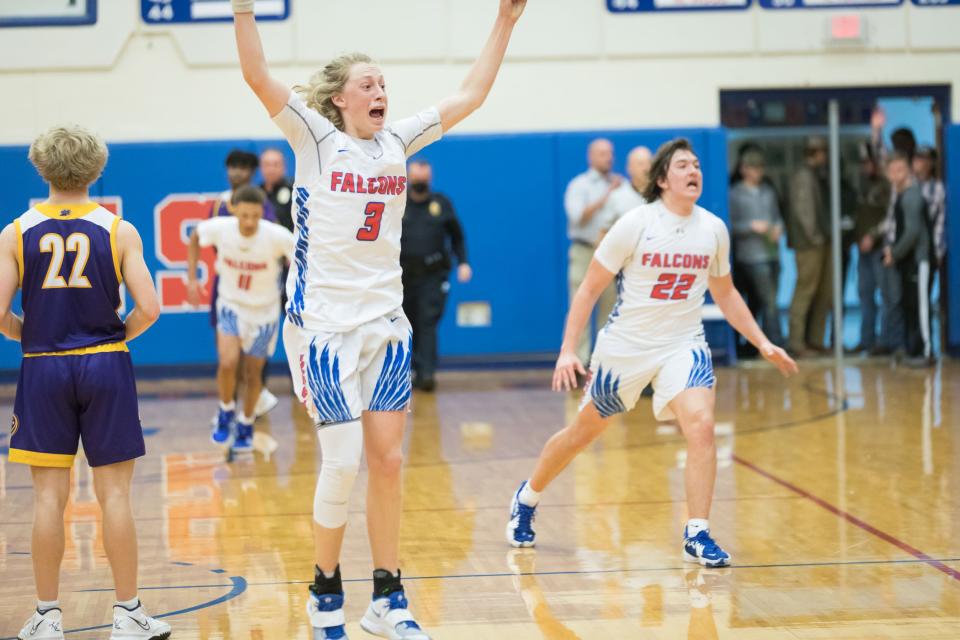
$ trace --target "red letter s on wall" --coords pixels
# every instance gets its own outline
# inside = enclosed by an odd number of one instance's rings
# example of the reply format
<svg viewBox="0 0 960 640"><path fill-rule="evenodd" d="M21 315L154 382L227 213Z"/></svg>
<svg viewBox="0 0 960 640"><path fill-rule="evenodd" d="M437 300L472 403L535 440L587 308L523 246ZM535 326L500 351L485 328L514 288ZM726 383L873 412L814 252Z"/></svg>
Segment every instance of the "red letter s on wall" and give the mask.
<svg viewBox="0 0 960 640"><path fill-rule="evenodd" d="M164 198L154 209L154 221L155 249L157 258L168 269L156 271L156 283L162 312L196 312L209 310L210 288L214 271L215 253L212 247L202 248L200 254L198 279L206 290L200 307L193 307L187 302L186 279L187 259L190 233L199 221L209 218L212 205L217 198L203 194L172 194Z"/></svg>

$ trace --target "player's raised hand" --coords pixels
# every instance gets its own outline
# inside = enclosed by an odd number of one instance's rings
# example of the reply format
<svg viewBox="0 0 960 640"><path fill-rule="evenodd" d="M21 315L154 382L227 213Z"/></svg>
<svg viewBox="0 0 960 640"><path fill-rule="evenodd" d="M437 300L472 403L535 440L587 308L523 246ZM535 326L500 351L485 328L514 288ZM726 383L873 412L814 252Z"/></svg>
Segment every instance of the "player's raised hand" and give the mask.
<svg viewBox="0 0 960 640"><path fill-rule="evenodd" d="M586 372L581 362L575 353L562 351L557 361L553 378L552 387L554 391L568 391L578 388L576 374L586 375Z"/></svg>
<svg viewBox="0 0 960 640"><path fill-rule="evenodd" d="M798 366L794 360L787 354L785 350L769 343L760 347L759 351L763 358L777 367L780 372L786 377L788 377L798 372Z"/></svg>
<svg viewBox="0 0 960 640"><path fill-rule="evenodd" d="M525 8L527 0L500 0L500 8L499 12L501 17L504 17L515 23L521 16Z"/></svg>

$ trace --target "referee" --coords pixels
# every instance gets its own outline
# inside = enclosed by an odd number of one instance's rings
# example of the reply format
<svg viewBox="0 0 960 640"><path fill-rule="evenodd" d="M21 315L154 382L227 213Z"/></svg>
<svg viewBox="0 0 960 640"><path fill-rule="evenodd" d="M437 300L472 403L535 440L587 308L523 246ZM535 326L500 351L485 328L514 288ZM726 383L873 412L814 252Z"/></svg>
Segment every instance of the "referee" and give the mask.
<svg viewBox="0 0 960 640"><path fill-rule="evenodd" d="M435 375L437 356L437 327L442 315L450 285L448 279L452 265L451 252L456 256L458 266L457 275L459 282L466 283L472 278L472 270L468 263L463 231L450 200L442 194L431 192L432 169L429 163L423 160L414 160L408 167L408 193L403 223L400 260L403 272L404 311L413 328L413 344L412 365L415 389L430 392L435 388Z"/></svg>

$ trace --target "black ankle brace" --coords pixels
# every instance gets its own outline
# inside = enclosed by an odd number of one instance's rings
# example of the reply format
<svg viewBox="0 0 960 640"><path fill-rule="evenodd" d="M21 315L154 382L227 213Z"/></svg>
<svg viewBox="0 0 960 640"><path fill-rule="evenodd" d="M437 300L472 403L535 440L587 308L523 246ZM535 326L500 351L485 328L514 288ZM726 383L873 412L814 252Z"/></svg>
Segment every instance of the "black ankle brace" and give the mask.
<svg viewBox="0 0 960 640"><path fill-rule="evenodd" d="M314 582L309 588L312 593L316 595L335 594L342 594L343 592L340 568L339 563L335 570L333 577L327 578L319 566L315 566L315 578Z"/></svg>
<svg viewBox="0 0 960 640"><path fill-rule="evenodd" d="M373 594L375 598L387 597L392 594L399 591L403 592L403 587L401 584L401 573L399 568L395 576L385 569L376 569L373 573L374 587Z"/></svg>

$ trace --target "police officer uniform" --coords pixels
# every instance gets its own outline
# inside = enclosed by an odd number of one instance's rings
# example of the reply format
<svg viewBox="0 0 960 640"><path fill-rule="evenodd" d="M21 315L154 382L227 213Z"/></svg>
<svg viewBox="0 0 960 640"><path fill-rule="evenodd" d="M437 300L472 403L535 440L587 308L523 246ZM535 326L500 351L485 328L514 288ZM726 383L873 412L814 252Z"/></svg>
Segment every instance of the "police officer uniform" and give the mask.
<svg viewBox="0 0 960 640"><path fill-rule="evenodd" d="M425 200L419 202L408 196L403 222L400 259L403 272L404 310L413 328L413 347L412 364L414 375L414 384L418 389L433 390L437 356L437 327L443 312L449 287L448 279L452 263L450 253L454 254L459 265L468 264L463 231L450 200L442 194L430 192Z"/></svg>
<svg viewBox="0 0 960 640"><path fill-rule="evenodd" d="M281 225L292 232L293 230L292 212L291 211L293 188L292 182L288 178L284 178L272 187L272 189L268 189L265 184L261 184L261 187L264 191L275 212L277 223Z"/></svg>

